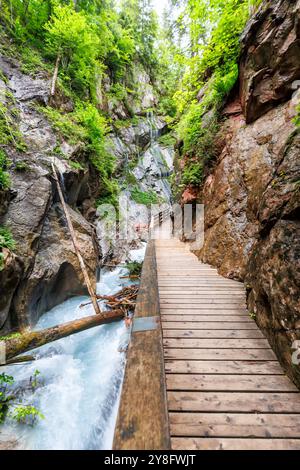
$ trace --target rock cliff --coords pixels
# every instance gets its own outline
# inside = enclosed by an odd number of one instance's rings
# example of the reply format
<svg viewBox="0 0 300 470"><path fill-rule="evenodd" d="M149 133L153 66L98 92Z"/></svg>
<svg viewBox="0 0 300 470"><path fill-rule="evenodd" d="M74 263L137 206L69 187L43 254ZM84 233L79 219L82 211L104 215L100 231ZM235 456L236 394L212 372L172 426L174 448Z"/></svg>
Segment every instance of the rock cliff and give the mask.
<svg viewBox="0 0 300 470"><path fill-rule="evenodd" d="M7 96L12 101L19 130L26 148L26 152L20 152L12 146L6 146L5 150L10 160L10 168L11 188L6 193L1 209L1 224L9 227L16 242L16 249L14 254L6 250L4 254L4 267L0 273L0 331L5 332L17 327L25 327L36 322L41 313L64 300L69 296L86 292L78 262L58 199L56 187L51 175L51 163L55 162L59 169L81 251L87 263L89 273L94 282L98 259L93 225L89 224L77 209L82 200L88 196L89 189L86 185L87 175L82 170L74 169L67 160L70 149L66 147L65 159L55 156L54 150L58 142L57 137L50 124L43 114L37 110L37 104L46 104L50 81L44 76L32 77L21 72L19 63L11 58L0 57L0 67L5 80L1 80L1 102L7 105Z"/></svg>
<svg viewBox="0 0 300 470"><path fill-rule="evenodd" d="M43 112L43 107L49 104L50 77L44 70L30 75L23 72L21 64L15 59L0 55L0 102L5 106L9 119L14 119L15 128L23 148L19 149L14 145L1 145L9 159L10 189L0 191L0 226L8 226L17 245L13 252L3 248L3 265L0 271L0 329L1 333L35 324L40 315L71 296L86 293L84 282L59 200L51 166L54 162L58 171L82 256L85 260L90 276L95 285L97 266L107 260L115 262L125 260L129 249L139 245L141 236L132 241L111 239L106 222L97 212L97 199L101 192L101 182L79 142L75 144L67 140L57 131ZM169 172L172 166L173 148L159 144L157 140L166 130L166 122L148 110L157 104L157 96L148 74L136 65L135 78L142 98L128 103L108 101L110 83L100 84L98 92L99 107L110 115L113 124L106 140L108 151L114 155L116 160L115 174L119 181L122 196L127 196L129 205L129 225L148 223L147 207L136 202L131 195L134 190L143 195L151 194L160 199L170 199L170 188L161 175ZM73 110L72 100L58 94L53 105L63 114ZM134 116L130 116L128 110L129 104Z"/></svg>
<svg viewBox="0 0 300 470"><path fill-rule="evenodd" d="M281 1L275 2L264 2L262 7L249 23L242 38L242 49L240 63L240 85L239 90L224 109L225 121L218 137L218 145L221 150L213 171L206 179L201 197L205 205L205 243L199 255L203 261L218 267L221 274L244 281L247 288L249 310L265 333L284 367L296 383L300 385L300 367L292 364L292 344L295 339L300 339L300 223L299 215L300 147L300 134L293 121L299 101L300 69L300 1Z"/></svg>

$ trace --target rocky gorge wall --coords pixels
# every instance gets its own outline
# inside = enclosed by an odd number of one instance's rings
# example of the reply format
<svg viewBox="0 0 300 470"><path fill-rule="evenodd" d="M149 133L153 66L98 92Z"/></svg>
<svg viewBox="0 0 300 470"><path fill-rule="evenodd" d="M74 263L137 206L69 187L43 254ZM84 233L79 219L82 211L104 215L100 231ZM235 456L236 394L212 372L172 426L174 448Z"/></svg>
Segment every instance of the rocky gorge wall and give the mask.
<svg viewBox="0 0 300 470"><path fill-rule="evenodd" d="M119 260L125 257L129 248L124 241L117 246L107 242L101 231L101 222L96 210L100 181L93 168L86 159L84 166L74 164L78 158L81 162L84 154L81 144L71 144L55 130L40 108L49 104L50 77L43 71L30 75L24 73L20 63L10 57L0 56L0 101L9 111L26 147L25 151L18 150L12 145L1 146L9 158L10 189L0 192L0 225L8 227L16 243L16 247L13 251L3 248L3 265L0 271L0 333L4 334L15 329L34 325L41 314L70 297L86 293L84 282L59 199L51 165L55 164L59 174L81 253L84 259L92 282L96 284L96 269L107 258ZM160 197L168 196L168 190L160 178L160 173L168 167L167 161L171 150L160 146L155 139L165 131L166 123L155 115L148 116L145 109L155 106L157 100L148 76L138 68L138 84L143 92L141 102L131 103L138 115L133 124L129 122L125 107L120 103L111 105L99 96L99 107L107 106L112 119L123 120L125 124L117 131L112 131L107 138L107 145L116 158L116 172L122 191L127 191L130 200L130 188L135 186L144 191L151 189ZM130 221L134 223L142 220L141 210L131 198ZM74 106L66 97L58 97L60 112L70 112ZM126 180L129 174L134 183L131 187ZM136 161L127 172L126 167L132 160ZM137 176L132 175L136 170Z"/></svg>
<svg viewBox="0 0 300 470"><path fill-rule="evenodd" d="M300 193L299 189L300 175L300 134L293 121L299 101L300 59L300 2L281 0L276 2L264 2L262 7L249 22L242 38L242 48L239 70L240 82L239 91L227 104L223 112L225 120L219 133L217 145L221 150L213 171L205 180L201 198L205 205L205 239L203 248L198 254L200 259L217 267L222 275L244 281L247 289L247 300L250 313L268 338L280 361L293 380L300 386L300 367L292 363L292 342L300 337L300 214L299 207Z"/></svg>

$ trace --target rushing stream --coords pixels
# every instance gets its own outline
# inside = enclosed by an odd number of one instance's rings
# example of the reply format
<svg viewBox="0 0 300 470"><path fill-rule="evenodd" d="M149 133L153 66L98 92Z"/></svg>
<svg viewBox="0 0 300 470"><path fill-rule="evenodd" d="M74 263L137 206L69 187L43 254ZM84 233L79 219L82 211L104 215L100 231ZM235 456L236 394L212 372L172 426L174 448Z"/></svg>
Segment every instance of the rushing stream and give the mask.
<svg viewBox="0 0 300 470"><path fill-rule="evenodd" d="M129 341L129 333L123 321L97 327L62 339L34 350L39 359L31 363L6 367L6 373L14 376L17 385L28 381L36 369L40 371L37 388L26 394L26 400L32 402L44 415L46 419L40 419L34 427L9 423L1 428L1 439L18 438L18 447L28 449L45 449L49 450L60 449L78 450L83 449L111 449L125 362L124 348ZM86 301L87 297L73 297L43 315L34 329L41 329L93 314L91 306L79 307L81 303ZM96 290L102 294L113 294L122 288L128 281L119 277L127 273L126 268L118 267L112 271L102 273ZM131 250L130 259L142 261L145 250L145 244L140 250Z"/></svg>
<svg viewBox="0 0 300 470"><path fill-rule="evenodd" d="M112 448L112 443L126 358L124 354L131 334L122 321L100 326L62 339L34 350L37 360L30 363L2 368L6 373L14 377L16 387L23 390L25 383L24 403L31 403L44 415L45 419L39 419L34 427L17 424L9 419L0 428L0 441L17 441L17 447L26 449L57 450L106 449ZM137 164L132 173L142 191L153 191L166 202L170 201L171 193L169 183L165 178L173 169L173 149L161 146L157 140L159 133L152 114L148 114L147 120L150 131L150 146L139 156ZM68 300L42 315L34 329L42 329L93 314L91 304L80 308L81 304L87 301L88 297L81 296ZM120 265L112 271L102 271L96 291L103 295L116 293L130 281L120 278L128 272ZM145 206L141 206L131 199L130 203L129 224L146 223L148 219L148 212ZM142 261L147 243L143 242L142 248L131 250L127 259ZM35 389L28 385L29 380L37 369L39 373ZM130 198L130 188L125 191ZM116 142L121 148L121 142ZM127 148L121 151L127 152Z"/></svg>

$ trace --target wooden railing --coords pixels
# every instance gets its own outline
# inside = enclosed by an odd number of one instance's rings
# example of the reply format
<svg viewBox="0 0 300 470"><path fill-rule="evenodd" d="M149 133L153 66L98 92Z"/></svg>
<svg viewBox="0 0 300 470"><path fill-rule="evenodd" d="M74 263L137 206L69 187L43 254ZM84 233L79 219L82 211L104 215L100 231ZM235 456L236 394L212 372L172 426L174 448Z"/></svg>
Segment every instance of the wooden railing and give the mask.
<svg viewBox="0 0 300 470"><path fill-rule="evenodd" d="M170 443L168 419L162 335L157 278L155 247L154 241L149 241L144 261L139 292L136 305L130 342L127 354L127 360L114 438L113 449L118 450L154 450L165 450L170 448Z"/></svg>

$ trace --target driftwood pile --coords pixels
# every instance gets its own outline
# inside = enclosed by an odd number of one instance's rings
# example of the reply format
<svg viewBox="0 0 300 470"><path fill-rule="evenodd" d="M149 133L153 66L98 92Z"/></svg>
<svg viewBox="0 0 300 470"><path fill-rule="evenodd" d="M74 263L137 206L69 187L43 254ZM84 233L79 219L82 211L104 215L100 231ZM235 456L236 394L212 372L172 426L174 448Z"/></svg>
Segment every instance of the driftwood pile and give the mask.
<svg viewBox="0 0 300 470"><path fill-rule="evenodd" d="M129 311L133 311L135 307L136 299L138 294L139 286L135 284L135 285L125 287L114 295L96 295L98 302L105 301L106 305L109 309L116 310L121 310L124 314L125 317ZM87 305L91 304L91 302L80 304L80 309Z"/></svg>

